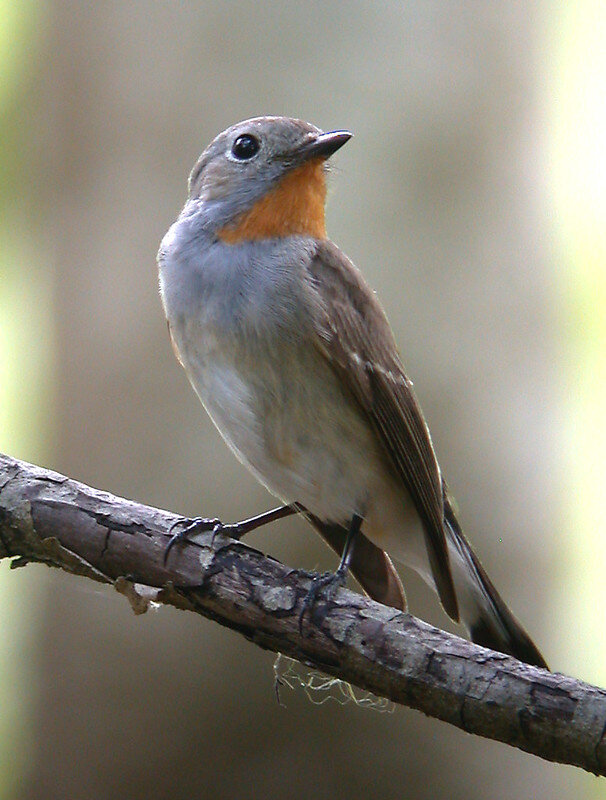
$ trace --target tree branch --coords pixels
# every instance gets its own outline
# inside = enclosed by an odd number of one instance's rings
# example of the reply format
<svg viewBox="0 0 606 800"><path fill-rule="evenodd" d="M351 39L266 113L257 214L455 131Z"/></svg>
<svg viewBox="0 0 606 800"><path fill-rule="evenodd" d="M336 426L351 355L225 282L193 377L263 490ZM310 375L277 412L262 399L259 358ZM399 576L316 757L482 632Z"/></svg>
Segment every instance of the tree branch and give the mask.
<svg viewBox="0 0 606 800"><path fill-rule="evenodd" d="M343 588L329 601L317 600L311 621L306 614L301 633L298 618L309 587L309 575L290 568L241 543L218 534L213 543L211 533L201 538L202 545L187 544L174 547L165 567L166 534L178 518L171 513L119 498L46 470L0 454L0 557L13 557L12 567L36 561L112 585L129 598L136 613L145 611L151 600L194 611L237 631L261 647L277 651L369 691L448 722L468 732L501 741L551 761L572 764L599 775L606 775L606 691L559 674L552 674L481 647Z"/></svg>

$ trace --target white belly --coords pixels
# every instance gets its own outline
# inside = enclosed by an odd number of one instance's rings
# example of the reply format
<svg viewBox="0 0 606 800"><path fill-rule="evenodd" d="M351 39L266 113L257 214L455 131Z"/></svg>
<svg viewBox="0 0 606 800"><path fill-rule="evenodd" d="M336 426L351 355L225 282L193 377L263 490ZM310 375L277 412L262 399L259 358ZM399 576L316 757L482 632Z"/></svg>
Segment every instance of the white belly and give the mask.
<svg viewBox="0 0 606 800"><path fill-rule="evenodd" d="M264 363L251 364L244 372L222 359L209 360L201 369L191 369L190 379L213 421L230 447L268 489L285 502L299 502L320 518L347 522L355 512L362 513L381 471L374 437L351 402L343 396L334 377L321 363L314 351L295 359L292 353L285 353L278 365L270 359Z"/></svg>

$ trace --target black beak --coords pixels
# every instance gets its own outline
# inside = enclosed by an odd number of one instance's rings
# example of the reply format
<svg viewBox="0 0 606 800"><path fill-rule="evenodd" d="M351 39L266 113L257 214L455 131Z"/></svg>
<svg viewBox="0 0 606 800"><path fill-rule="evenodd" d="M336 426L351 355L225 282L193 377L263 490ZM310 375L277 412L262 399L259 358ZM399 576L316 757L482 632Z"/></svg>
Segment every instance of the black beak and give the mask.
<svg viewBox="0 0 606 800"><path fill-rule="evenodd" d="M340 130L342 131L333 131L319 134L314 138L302 145L297 155L304 161L317 158L327 159L351 139L353 135L351 132Z"/></svg>

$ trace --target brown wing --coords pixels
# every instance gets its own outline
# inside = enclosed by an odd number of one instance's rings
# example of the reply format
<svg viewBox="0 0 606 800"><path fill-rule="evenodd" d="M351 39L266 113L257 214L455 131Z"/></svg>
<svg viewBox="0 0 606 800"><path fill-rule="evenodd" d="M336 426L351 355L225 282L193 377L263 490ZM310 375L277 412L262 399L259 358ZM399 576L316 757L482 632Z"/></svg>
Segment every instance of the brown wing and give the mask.
<svg viewBox="0 0 606 800"><path fill-rule="evenodd" d="M341 251L331 241L318 242L317 251L308 268L312 286L319 298L322 310L316 322L319 347L368 416L398 477L409 493L423 523L426 545L432 572L443 607L453 619L458 620L458 608L450 567L444 528L444 514L442 480L427 426L413 392L412 384L405 375L388 321L381 307L360 273Z"/></svg>

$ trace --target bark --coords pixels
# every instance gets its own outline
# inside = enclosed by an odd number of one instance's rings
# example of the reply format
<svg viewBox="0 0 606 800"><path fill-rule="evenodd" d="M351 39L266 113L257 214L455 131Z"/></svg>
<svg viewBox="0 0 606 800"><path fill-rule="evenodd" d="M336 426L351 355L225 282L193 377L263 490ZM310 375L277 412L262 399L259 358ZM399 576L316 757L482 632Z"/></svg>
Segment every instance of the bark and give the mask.
<svg viewBox="0 0 606 800"><path fill-rule="evenodd" d="M576 765L597 775L606 775L606 691L566 676L531 667L440 630L412 616L381 605L343 588L329 598L319 598L301 621L301 612L311 579L304 571L294 570L231 538L203 534L198 542L175 545L164 565L167 534L179 517L172 513L136 503L89 487L54 472L0 455L0 557L10 557L14 567L37 561L111 585L127 596L137 614L145 611L152 600L196 612L237 631L262 648L280 652L359 687L452 724L468 732L501 741L551 761Z"/></svg>

